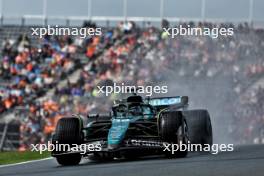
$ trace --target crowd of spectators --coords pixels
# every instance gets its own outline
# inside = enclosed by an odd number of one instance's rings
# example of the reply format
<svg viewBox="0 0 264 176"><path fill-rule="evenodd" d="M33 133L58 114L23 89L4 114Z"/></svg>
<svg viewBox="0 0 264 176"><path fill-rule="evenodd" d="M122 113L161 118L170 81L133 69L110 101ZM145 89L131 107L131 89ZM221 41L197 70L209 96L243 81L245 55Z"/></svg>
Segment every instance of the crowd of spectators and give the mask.
<svg viewBox="0 0 264 176"><path fill-rule="evenodd" d="M241 96L239 100L235 105L235 110L233 118L233 123L230 128L230 132L233 136L235 139L239 139L239 142L244 144L248 143L263 144L264 142L264 88L262 87L258 87L257 89L251 90L248 94Z"/></svg>
<svg viewBox="0 0 264 176"><path fill-rule="evenodd" d="M45 91L52 88L61 78L69 73L73 70L75 65L74 59L71 55L76 51L67 52L69 53L64 52L56 47L62 47L64 50L67 47L75 47L65 41L50 41L47 39L43 42L41 47L37 48L30 45L29 39L25 36L22 36L14 43L8 39L3 42L3 49L0 70L1 80L1 97L0 112L2 113L18 105L23 105L33 99L44 95ZM61 44L59 42L66 46L58 46Z"/></svg>
<svg viewBox="0 0 264 176"><path fill-rule="evenodd" d="M130 22L126 23L119 23L117 27L105 29L102 36L83 39L69 36L53 37L47 36L39 41L37 46L31 44L31 39L24 35L15 41L7 39L3 42L0 71L1 78L0 113L8 112L18 106L27 110L18 113L18 118L21 125L21 150L27 149L31 143L43 143L50 139L51 134L54 130L57 120L63 116L78 113L85 115L94 112L109 111L112 100L116 98L115 94L108 98L97 93L97 85L110 85L114 83L124 83L134 85L140 85L157 84L166 78L166 72L171 69L177 76L185 78L213 78L219 76L225 76L232 80L233 97L237 97L235 101L230 101L230 107L234 108L233 114L234 122L230 127L229 132L239 143L261 143L264 138L264 87L251 91L250 86L263 77L264 67L264 34L262 30L252 28L245 24L236 25L230 24L198 23L199 24L189 23L201 27L209 27L226 26L235 28L234 36L219 36L216 40L208 36L182 36L172 39L161 30L151 26L144 28L137 27L135 23ZM78 70L80 71L78 78L74 83L68 79L65 86L59 86L60 82ZM54 96L45 98L46 93L54 88ZM246 90L250 96L244 96ZM37 99L43 97L45 99Z"/></svg>

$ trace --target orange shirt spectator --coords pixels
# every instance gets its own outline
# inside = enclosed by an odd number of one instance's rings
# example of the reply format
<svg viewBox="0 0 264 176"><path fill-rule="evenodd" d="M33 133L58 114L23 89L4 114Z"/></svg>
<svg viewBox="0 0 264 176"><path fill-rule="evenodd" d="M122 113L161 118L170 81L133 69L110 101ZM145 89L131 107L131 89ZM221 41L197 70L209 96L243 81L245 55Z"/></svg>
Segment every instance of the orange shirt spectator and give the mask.
<svg viewBox="0 0 264 176"><path fill-rule="evenodd" d="M87 47L87 49L86 56L90 58L94 55L96 48L94 45L91 45Z"/></svg>

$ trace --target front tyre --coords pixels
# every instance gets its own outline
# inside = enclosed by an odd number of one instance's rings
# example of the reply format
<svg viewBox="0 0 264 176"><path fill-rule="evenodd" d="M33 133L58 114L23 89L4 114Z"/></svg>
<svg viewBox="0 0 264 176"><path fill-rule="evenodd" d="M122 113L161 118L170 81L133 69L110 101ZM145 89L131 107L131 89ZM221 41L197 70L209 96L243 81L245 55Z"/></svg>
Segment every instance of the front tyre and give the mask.
<svg viewBox="0 0 264 176"><path fill-rule="evenodd" d="M80 119L75 117L72 117L68 118L62 118L58 121L53 139L53 143L57 141L57 144L66 144L70 146L72 146L72 144L78 144L78 145L82 143L83 137L81 130L82 128L82 123ZM73 153L75 154L70 154L55 155L57 162L61 165L76 165L80 163L82 156L78 153ZM57 154L61 152L67 152L65 151L57 151L56 150Z"/></svg>

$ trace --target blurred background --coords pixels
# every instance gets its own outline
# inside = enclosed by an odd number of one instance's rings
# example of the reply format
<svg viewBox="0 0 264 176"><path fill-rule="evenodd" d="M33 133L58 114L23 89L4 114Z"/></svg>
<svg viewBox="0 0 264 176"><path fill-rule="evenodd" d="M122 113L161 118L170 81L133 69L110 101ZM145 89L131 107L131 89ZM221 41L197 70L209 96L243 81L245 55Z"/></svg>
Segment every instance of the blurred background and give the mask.
<svg viewBox="0 0 264 176"><path fill-rule="evenodd" d="M209 0L80 0L76 1L64 0L0 0L0 10L1 14L0 29L0 150L29 150L30 144L45 143L49 140L59 118L77 113L85 116L89 113L105 113L109 112L113 100L120 96L114 95L107 97L96 93L96 85L111 85L115 82L136 85L168 85L168 95L188 95L190 99L190 108L205 108L209 110L212 120L215 143L253 144L264 143L264 39L263 16L264 2L260 0ZM31 27L44 27L48 25L58 25L62 27L101 27L103 32L102 36L91 36L83 39L78 36L46 36L41 39L31 35ZM172 39L163 32L162 27L176 27L180 25L204 28L225 27L234 27L234 36L220 36L216 39L209 36L178 36Z"/></svg>

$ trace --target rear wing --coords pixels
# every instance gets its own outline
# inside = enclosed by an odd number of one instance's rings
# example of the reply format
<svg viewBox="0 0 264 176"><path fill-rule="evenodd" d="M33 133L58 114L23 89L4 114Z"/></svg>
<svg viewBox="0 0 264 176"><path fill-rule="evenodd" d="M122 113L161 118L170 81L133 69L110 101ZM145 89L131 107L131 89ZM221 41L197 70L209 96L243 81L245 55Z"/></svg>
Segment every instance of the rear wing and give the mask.
<svg viewBox="0 0 264 176"><path fill-rule="evenodd" d="M188 106L188 96L176 96L174 97L165 97L151 98L147 99L147 103L159 109L162 108L170 107L177 108L183 108L187 106Z"/></svg>

